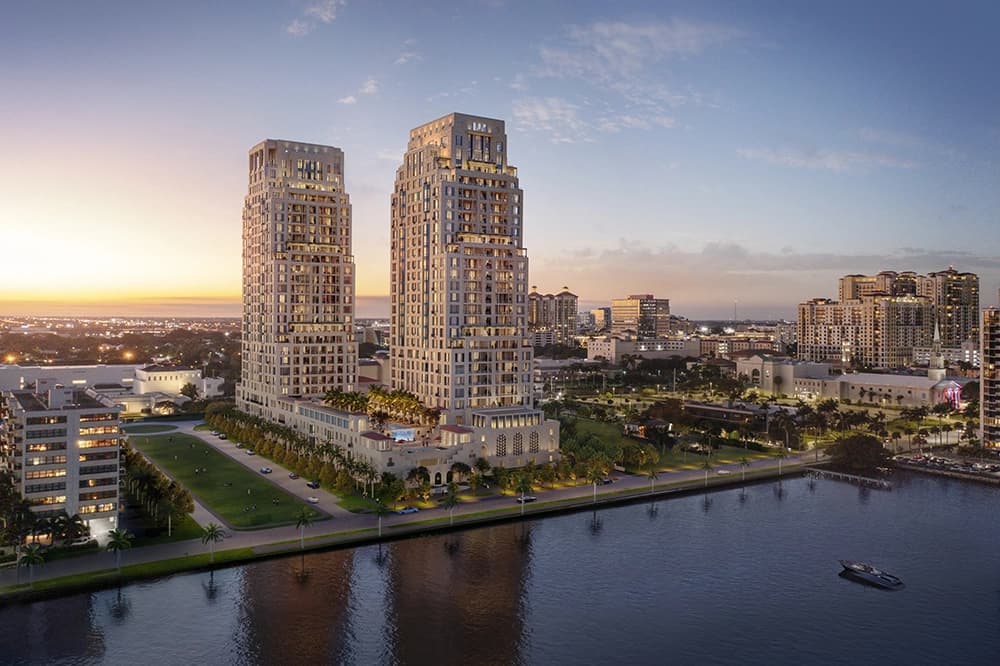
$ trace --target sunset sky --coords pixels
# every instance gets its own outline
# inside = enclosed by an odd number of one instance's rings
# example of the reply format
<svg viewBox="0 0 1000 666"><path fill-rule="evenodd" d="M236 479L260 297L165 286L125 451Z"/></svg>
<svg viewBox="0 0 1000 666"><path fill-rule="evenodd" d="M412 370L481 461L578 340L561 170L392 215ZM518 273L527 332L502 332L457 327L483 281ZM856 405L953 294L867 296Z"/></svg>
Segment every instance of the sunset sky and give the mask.
<svg viewBox="0 0 1000 666"><path fill-rule="evenodd" d="M800 299L836 295L836 277L845 273L954 267L980 273L984 305L995 304L1000 275L1000 89L998 84L1000 2L812 2L425 2L272 0L267 2L54 2L5 4L0 22L0 227L5 253L0 265L0 313L237 315L239 311L241 206L246 187L246 151L264 137L333 144L346 152L346 186L352 200L360 316L387 314L389 195L410 128L455 110L507 120L509 153L525 192L525 232L533 283L546 292L569 286L587 306L629 293L648 292L671 299L674 312L693 317L730 317L735 299L740 317L791 316Z"/></svg>

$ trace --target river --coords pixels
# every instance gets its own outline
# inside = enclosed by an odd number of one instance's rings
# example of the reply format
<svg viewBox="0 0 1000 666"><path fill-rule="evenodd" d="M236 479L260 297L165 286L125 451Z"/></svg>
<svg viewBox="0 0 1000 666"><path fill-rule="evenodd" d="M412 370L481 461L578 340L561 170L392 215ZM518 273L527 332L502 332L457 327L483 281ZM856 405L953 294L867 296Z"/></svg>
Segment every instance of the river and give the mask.
<svg viewBox="0 0 1000 666"><path fill-rule="evenodd" d="M0 608L0 662L12 664L338 664L707 664L742 663L765 664L994 664L1000 649L1000 492L996 487L904 474L892 492L865 490L836 481L796 479L685 497L406 540L385 545L309 554L204 573L185 574L122 588ZM886 592L838 577L839 557L869 561L903 578L906 589Z"/></svg>

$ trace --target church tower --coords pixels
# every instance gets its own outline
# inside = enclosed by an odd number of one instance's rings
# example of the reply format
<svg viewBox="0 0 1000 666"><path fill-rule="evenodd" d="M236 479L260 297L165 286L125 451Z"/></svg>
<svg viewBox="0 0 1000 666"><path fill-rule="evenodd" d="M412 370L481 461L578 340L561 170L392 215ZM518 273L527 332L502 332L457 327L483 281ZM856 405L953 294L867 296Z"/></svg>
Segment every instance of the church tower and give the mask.
<svg viewBox="0 0 1000 666"><path fill-rule="evenodd" d="M931 352L928 367L928 378L938 382L944 380L946 375L945 365L945 361L942 349L939 326L935 323L935 330Z"/></svg>

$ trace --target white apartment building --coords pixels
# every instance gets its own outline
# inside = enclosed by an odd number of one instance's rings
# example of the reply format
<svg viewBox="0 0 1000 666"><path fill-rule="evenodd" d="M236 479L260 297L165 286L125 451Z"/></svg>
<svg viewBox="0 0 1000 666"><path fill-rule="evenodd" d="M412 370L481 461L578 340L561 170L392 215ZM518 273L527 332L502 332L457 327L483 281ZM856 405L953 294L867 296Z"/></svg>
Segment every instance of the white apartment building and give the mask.
<svg viewBox="0 0 1000 666"><path fill-rule="evenodd" d="M202 369L173 366L150 365L136 369L133 387L133 393L137 395L143 395L151 393L162 393L174 395L179 395L182 388L189 383L195 386L201 399L220 396L222 392L221 388L224 380L219 378L202 377Z"/></svg>
<svg viewBox="0 0 1000 666"><path fill-rule="evenodd" d="M351 233L351 205L344 186L344 153L335 147L283 140L265 140L250 149L248 157L248 190L243 209L243 276L242 375L237 390L237 405L242 411L274 418L278 397L321 396L330 388L356 389L357 347L354 326L355 281Z"/></svg>
<svg viewBox="0 0 1000 666"><path fill-rule="evenodd" d="M578 305L578 298L564 286L558 294L542 294L537 291L537 287L532 287L532 291L528 295L528 322L529 330L536 332L552 332L553 344L570 345L577 331Z"/></svg>
<svg viewBox="0 0 1000 666"><path fill-rule="evenodd" d="M71 516L79 514L95 534L115 527L119 497L119 466L120 430L119 408L91 390L68 388L42 379L32 391L11 390L4 394L4 414L0 431L0 448L7 466L13 472L16 486L21 495L31 503L33 512L42 517L57 515L63 511Z"/></svg>

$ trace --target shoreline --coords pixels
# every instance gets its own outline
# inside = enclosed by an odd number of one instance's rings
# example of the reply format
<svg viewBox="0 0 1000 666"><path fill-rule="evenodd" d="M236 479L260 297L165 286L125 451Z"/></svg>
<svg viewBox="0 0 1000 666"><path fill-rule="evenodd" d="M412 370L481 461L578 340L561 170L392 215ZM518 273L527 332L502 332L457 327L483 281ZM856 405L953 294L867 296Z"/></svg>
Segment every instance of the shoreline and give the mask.
<svg viewBox="0 0 1000 666"><path fill-rule="evenodd" d="M452 525L447 515L390 526L383 525L381 537L376 524L365 528L315 535L305 539L305 547L300 549L298 539L276 541L257 545L215 551L215 562L209 562L210 554L198 540L190 540L202 551L194 554L123 566L119 575L114 567L35 581L34 587L29 587L27 582L5 587L0 592L0 606L55 598L81 592L103 590L143 581L165 578L180 573L216 570L258 561L298 555L302 553L337 550L391 542L433 534L443 534L488 526L672 498L763 483L786 478L797 478L805 475L809 462L785 462L780 478L776 467L748 472L744 481L739 473L723 476L710 476L706 487L704 479L690 479L658 484L654 491L631 489L598 493L596 500L578 497L526 505L522 516L519 504L456 516Z"/></svg>

